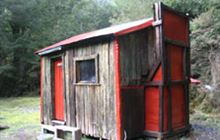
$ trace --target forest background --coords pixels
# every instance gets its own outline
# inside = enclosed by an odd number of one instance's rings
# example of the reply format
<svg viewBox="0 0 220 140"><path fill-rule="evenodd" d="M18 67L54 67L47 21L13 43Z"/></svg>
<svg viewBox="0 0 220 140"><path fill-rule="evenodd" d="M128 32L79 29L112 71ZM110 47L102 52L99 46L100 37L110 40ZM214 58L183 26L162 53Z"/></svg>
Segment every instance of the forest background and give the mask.
<svg viewBox="0 0 220 140"><path fill-rule="evenodd" d="M0 3L0 97L35 96L39 95L39 75L40 70L39 65L39 57L33 53L39 49L47 46L69 37L77 34L102 28L116 24L147 18L152 16L152 4L159 0L64 0L1 0ZM160 0L164 3L181 12L188 13L190 17L191 57L191 72L202 81L200 85L192 86L190 95L191 101L191 106L199 108L205 112L220 112L220 29L220 0Z"/></svg>

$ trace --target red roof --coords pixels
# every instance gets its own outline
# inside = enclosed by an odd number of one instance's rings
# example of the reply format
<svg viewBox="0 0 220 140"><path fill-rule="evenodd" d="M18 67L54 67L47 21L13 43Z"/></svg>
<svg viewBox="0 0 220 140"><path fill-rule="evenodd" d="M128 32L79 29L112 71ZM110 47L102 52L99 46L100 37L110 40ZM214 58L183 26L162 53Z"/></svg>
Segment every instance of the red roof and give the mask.
<svg viewBox="0 0 220 140"><path fill-rule="evenodd" d="M145 19L136 21L123 24L117 25L102 29L94 31L81 34L74 36L64 40L52 45L45 48L39 50L34 53L39 53L56 48L56 47L70 44L85 40L87 39L94 38L102 36L111 35L118 36L122 35L135 31L148 27L152 25L153 19L151 18L147 19Z"/></svg>

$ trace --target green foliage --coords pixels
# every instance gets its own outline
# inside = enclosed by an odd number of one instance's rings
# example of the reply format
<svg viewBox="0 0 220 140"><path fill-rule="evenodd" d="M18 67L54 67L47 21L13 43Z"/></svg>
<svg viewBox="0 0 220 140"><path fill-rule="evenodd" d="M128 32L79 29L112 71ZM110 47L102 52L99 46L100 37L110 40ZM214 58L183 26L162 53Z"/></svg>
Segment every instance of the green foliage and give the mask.
<svg viewBox="0 0 220 140"><path fill-rule="evenodd" d="M202 14L197 18L192 21L192 29L191 40L192 49L191 54L192 52L192 71L194 72L198 72L202 74L202 79L207 83L213 82L212 81L212 76L211 69L211 65L213 61L213 57L215 56L216 52L220 52L220 40L219 36L220 32L220 17L219 15L220 9L216 7L213 7L213 8Z"/></svg>
<svg viewBox="0 0 220 140"><path fill-rule="evenodd" d="M201 75L200 79L202 80L203 84L207 84L211 86L212 86L213 90L206 90L202 87L198 87L200 91L200 93L199 97L198 95L193 101L195 102L199 100L201 96L200 95L204 93L206 94L200 102L198 106L202 111L210 113L211 112L218 112L220 111L219 107L220 103L220 92L219 94L220 86L220 78L219 74L220 70L220 64L219 66L220 58L219 54L220 52L220 36L219 38L220 30L220 2L216 2L209 4L212 5L207 11L201 14L191 22L191 27L192 31L191 36L191 65L192 73L200 73Z"/></svg>
<svg viewBox="0 0 220 140"><path fill-rule="evenodd" d="M76 34L105 27L110 25L108 18L112 15L110 3L102 2L104 1L86 0L67 0L63 1L57 0L2 0L0 4L0 54L0 96L19 96L28 93L36 94L39 93L39 56L34 55L34 51Z"/></svg>
<svg viewBox="0 0 220 140"><path fill-rule="evenodd" d="M0 96L17 96L29 93L36 95L39 91L39 57L34 55L34 51L76 34L89 31L119 23L150 17L152 16L152 4L158 0L89 0L67 0L63 1L59 0L2 0L0 4L0 65ZM191 23L191 43L192 49L191 53L192 73L196 72L202 75L201 79L206 83L217 83L216 75L218 67L216 67L216 63L218 63L217 52L220 52L219 45L220 40L219 36L220 30L220 4L219 0L163 0L161 1L176 9L185 13L188 12L193 17Z"/></svg>
<svg viewBox="0 0 220 140"><path fill-rule="evenodd" d="M210 8L211 3L215 2L212 0L165 0L166 4L167 4L177 10L184 13L188 13L191 17L195 18L196 17L202 13L206 11Z"/></svg>
<svg viewBox="0 0 220 140"><path fill-rule="evenodd" d="M153 13L153 3L160 1L158 0L113 0L114 6L115 6L115 10L113 12L113 16L110 21L112 24L116 24L124 22L132 21L141 19L146 18L152 17Z"/></svg>

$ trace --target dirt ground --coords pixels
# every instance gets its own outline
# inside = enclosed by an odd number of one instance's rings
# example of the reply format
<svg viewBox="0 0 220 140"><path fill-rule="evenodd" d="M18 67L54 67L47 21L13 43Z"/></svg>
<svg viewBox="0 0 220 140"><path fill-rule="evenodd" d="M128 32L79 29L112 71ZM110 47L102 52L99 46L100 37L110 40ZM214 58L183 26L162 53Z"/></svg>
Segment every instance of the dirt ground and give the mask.
<svg viewBox="0 0 220 140"><path fill-rule="evenodd" d="M0 131L0 140L36 140L36 137L39 136L40 132L39 107L39 98L37 97L25 97L21 98L0 98L0 125L6 125L10 127L9 129L1 130ZM192 124L192 128L191 132L189 136L185 137L176 138L176 139L185 140L220 140L220 115L212 114L213 115L207 114L205 114L198 111L195 111L190 117L190 123Z"/></svg>
<svg viewBox="0 0 220 140"><path fill-rule="evenodd" d="M191 117L190 122L192 125L192 129L190 137L187 139L194 140L220 140L220 115L212 114L205 114L201 112L197 111L196 111L189 117Z"/></svg>

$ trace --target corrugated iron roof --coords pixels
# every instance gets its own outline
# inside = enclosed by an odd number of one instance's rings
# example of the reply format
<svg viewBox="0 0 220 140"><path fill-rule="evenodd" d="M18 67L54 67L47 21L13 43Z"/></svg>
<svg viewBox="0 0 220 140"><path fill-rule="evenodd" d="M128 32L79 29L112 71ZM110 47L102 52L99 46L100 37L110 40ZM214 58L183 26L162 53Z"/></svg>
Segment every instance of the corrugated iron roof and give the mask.
<svg viewBox="0 0 220 140"><path fill-rule="evenodd" d="M39 54L45 51L51 51L52 53L52 50L56 49L56 51L59 50L61 50L60 46L62 46L78 42L88 39L104 36L109 35L119 36L122 35L135 31L148 27L152 25L153 19L151 18L147 19L144 19L136 21L123 24L113 26L94 31L81 34L74 36L59 42L45 48L39 50L35 52L35 53Z"/></svg>

